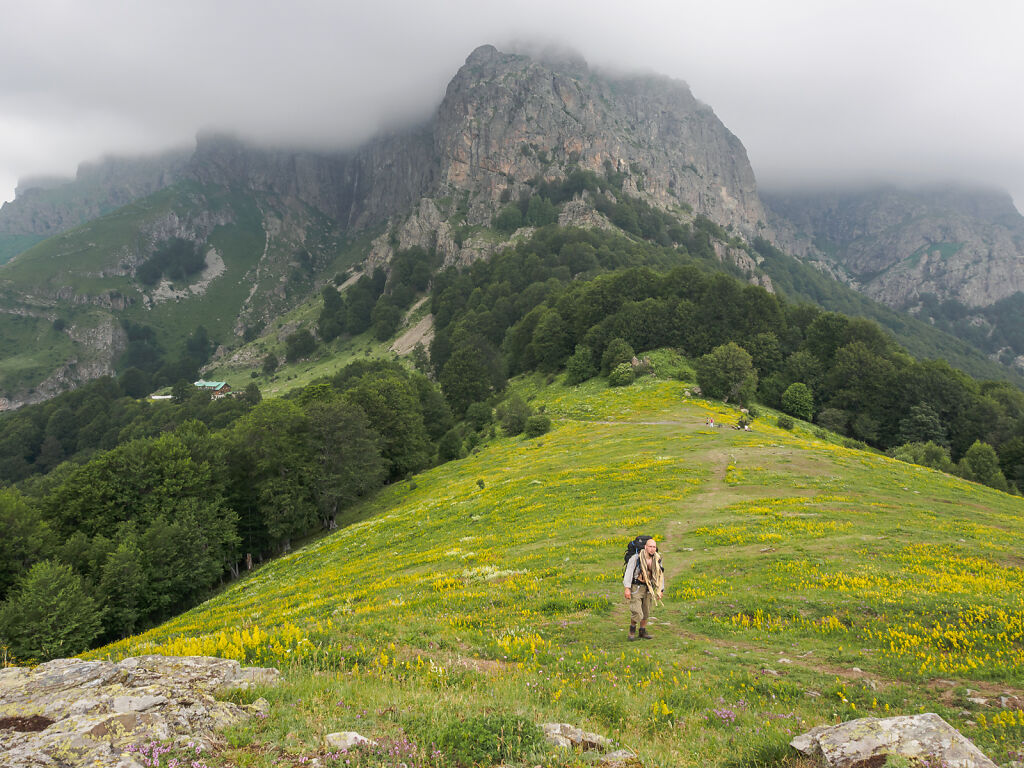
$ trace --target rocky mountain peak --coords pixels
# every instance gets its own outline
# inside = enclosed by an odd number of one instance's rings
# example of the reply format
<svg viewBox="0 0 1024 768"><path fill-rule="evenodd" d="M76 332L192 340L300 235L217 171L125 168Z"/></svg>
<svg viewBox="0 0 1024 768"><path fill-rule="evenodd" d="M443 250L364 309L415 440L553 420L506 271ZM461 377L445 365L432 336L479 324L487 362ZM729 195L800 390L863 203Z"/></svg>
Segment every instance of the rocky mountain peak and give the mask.
<svg viewBox="0 0 1024 768"><path fill-rule="evenodd" d="M472 193L471 223L484 223L505 190L517 194L533 177L556 178L575 165L601 174L612 172L625 175L624 192L642 196L662 207L687 207L724 225L753 235L765 222L754 176L742 144L705 105L696 100L685 83L664 77L599 75L572 54L543 58L501 52L492 46L482 46L473 51L448 86L434 125L435 146L442 165L442 182Z"/></svg>

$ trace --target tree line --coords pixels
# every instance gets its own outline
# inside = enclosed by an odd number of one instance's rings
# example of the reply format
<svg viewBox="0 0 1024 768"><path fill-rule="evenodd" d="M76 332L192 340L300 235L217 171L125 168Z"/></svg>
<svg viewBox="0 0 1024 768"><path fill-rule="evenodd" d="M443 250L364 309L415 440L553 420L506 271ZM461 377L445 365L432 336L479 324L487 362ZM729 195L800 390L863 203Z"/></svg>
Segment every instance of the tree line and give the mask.
<svg viewBox="0 0 1024 768"><path fill-rule="evenodd" d="M149 627L195 604L246 564L286 552L295 540L334 525L338 515L385 483L403 478L447 457L437 448L454 423L444 398L427 377L390 362L360 362L289 397L246 406L225 426L212 426L195 418L166 420L167 431L131 439L78 463L64 462L46 475L0 491L0 597L0 641L21 661L76 653L98 641L109 641ZM187 404L167 406L188 413Z"/></svg>
<svg viewBox="0 0 1024 768"><path fill-rule="evenodd" d="M212 399L209 393L194 388L189 381L184 389L178 388L174 402L140 399L123 380L101 377L72 391L61 394L45 402L25 407L0 416L0 485L16 483L30 477L45 474L66 460L81 462L97 451L108 450L133 439L158 436L189 420L196 420L216 429L227 426L247 411L254 401L253 397Z"/></svg>
<svg viewBox="0 0 1024 768"><path fill-rule="evenodd" d="M696 361L726 344L735 344L749 357L752 376L733 395L783 409L783 396L793 384L802 384L812 405L804 416L822 426L882 450L931 442L947 451L952 462L960 462L976 442L992 447L1008 487L1024 488L1024 393L1006 381L978 381L941 360L915 360L875 322L792 302L716 270L710 262L689 255L683 247L628 241L615 234L548 228L485 262L442 273L435 278L431 297L437 332L431 347L431 364L456 415L501 390L506 377L532 369L554 373L570 365L574 371L599 371L608 346L619 339L638 352L664 346L677 348Z"/></svg>

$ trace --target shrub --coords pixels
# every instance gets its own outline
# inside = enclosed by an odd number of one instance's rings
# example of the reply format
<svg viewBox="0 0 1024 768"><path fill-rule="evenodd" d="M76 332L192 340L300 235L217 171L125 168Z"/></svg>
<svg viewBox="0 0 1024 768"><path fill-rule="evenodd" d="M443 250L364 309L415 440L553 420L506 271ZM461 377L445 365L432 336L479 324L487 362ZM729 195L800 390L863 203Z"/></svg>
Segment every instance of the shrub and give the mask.
<svg viewBox="0 0 1024 768"><path fill-rule="evenodd" d="M590 347L583 345L576 345L574 354L566 362L566 374L564 383L568 386L572 386L588 380L597 374L597 369L594 363L593 353Z"/></svg>
<svg viewBox="0 0 1024 768"><path fill-rule="evenodd" d="M777 426L783 429L790 430L794 429L795 423L793 418L787 415L780 415L777 420Z"/></svg>
<svg viewBox="0 0 1024 768"><path fill-rule="evenodd" d="M517 395L512 395L509 399L502 403L497 410L501 426L506 435L511 436L520 434L524 431L528 419L532 412L530 406Z"/></svg>
<svg viewBox="0 0 1024 768"><path fill-rule="evenodd" d="M316 341L312 334L306 329L300 329L290 334L286 338L286 360L289 362L294 362L311 354L316 349Z"/></svg>
<svg viewBox="0 0 1024 768"><path fill-rule="evenodd" d="M536 414L528 418L526 422L524 433L527 438L534 438L542 435L548 432L551 427L551 421L548 416L541 414Z"/></svg>
<svg viewBox="0 0 1024 768"><path fill-rule="evenodd" d="M911 407L907 416L899 421L899 438L902 443L921 443L932 442L942 445L948 444L947 437L947 432L937 411L930 405L923 403Z"/></svg>
<svg viewBox="0 0 1024 768"><path fill-rule="evenodd" d="M751 398L757 387L757 374L753 366L752 359L748 352L733 341L715 348L697 361L696 367L697 381L705 397L736 400L744 404Z"/></svg>
<svg viewBox="0 0 1024 768"><path fill-rule="evenodd" d="M509 762L522 762L525 757L544 748L543 733L537 725L527 720L508 714L495 713L473 716L447 724L436 736L436 746L445 756L449 762L462 768L478 765L490 765Z"/></svg>
<svg viewBox="0 0 1024 768"><path fill-rule="evenodd" d="M813 397L810 388L801 382L795 382L784 391L781 397L782 410L791 415L809 422L813 414Z"/></svg>
<svg viewBox="0 0 1024 768"><path fill-rule="evenodd" d="M878 438L879 424L877 420L867 414L860 413L851 421L851 431L856 438L863 441L868 441L875 442Z"/></svg>
<svg viewBox="0 0 1024 768"><path fill-rule="evenodd" d="M602 356L601 363L601 370L603 374L607 374L617 366L622 363L629 363L635 355L634 351L631 345L622 338L615 338L609 342Z"/></svg>
<svg viewBox="0 0 1024 768"><path fill-rule="evenodd" d="M257 405L262 399L262 395L258 386L255 382L251 382L245 387L243 398L244 396L245 401L252 405Z"/></svg>
<svg viewBox="0 0 1024 768"><path fill-rule="evenodd" d="M452 428L445 433L438 444L438 457L439 461L444 462L461 458L463 449L461 436L456 428Z"/></svg>
<svg viewBox="0 0 1024 768"><path fill-rule="evenodd" d="M844 411L833 408L825 408L817 415L817 423L823 428L839 434L846 434L847 430L848 414Z"/></svg>
<svg viewBox="0 0 1024 768"><path fill-rule="evenodd" d="M989 444L976 440L966 452L957 467L959 474L966 479L984 484L1004 492L1008 491L1008 485L1004 475L1000 468L996 452Z"/></svg>
<svg viewBox="0 0 1024 768"><path fill-rule="evenodd" d="M634 382L635 376L632 365L627 362L617 365L609 374L608 380L610 386L627 386Z"/></svg>
<svg viewBox="0 0 1024 768"><path fill-rule="evenodd" d="M475 402L470 404L466 410L465 416L466 420L475 431L479 431L492 422L492 410L489 404L482 402Z"/></svg>
<svg viewBox="0 0 1024 768"><path fill-rule="evenodd" d="M949 449L932 441L907 443L890 449L886 454L892 457L908 463L912 463L946 472L952 472L954 468L950 455Z"/></svg>
<svg viewBox="0 0 1024 768"><path fill-rule="evenodd" d="M371 320L374 336L379 341L385 341L393 336L401 325L404 315L403 311L386 297L382 297L375 305L371 313Z"/></svg>
<svg viewBox="0 0 1024 768"><path fill-rule="evenodd" d="M494 218L492 222L493 228L505 234L511 234L522 225L522 214L518 206L514 204L510 204L502 209Z"/></svg>
<svg viewBox="0 0 1024 768"><path fill-rule="evenodd" d="M14 655L20 661L43 660L71 656L87 649L93 640L101 631L100 609L88 594L81 578L67 565L54 560L48 560L34 564L0 610L0 637L6 641Z"/></svg>

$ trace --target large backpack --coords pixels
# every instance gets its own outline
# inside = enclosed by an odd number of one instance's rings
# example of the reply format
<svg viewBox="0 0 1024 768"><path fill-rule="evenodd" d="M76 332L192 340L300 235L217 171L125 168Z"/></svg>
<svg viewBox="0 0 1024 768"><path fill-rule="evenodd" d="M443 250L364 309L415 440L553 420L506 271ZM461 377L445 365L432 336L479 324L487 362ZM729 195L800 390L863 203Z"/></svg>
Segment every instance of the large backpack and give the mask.
<svg viewBox="0 0 1024 768"><path fill-rule="evenodd" d="M631 557L643 550L646 543L649 540L654 537L648 535L638 535L628 543L625 551L624 560L624 566L627 565Z"/></svg>

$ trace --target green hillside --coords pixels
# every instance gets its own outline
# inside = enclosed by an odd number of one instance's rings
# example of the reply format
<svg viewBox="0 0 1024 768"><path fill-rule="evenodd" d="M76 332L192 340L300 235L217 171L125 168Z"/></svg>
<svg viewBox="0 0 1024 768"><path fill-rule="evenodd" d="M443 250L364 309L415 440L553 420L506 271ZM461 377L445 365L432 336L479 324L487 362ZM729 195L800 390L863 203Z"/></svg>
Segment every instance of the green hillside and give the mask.
<svg viewBox="0 0 1024 768"><path fill-rule="evenodd" d="M793 433L777 429L771 416L758 417L751 432L704 426L707 415L731 425L739 414L717 404L687 397L685 383L648 377L625 389L595 381L571 389L533 377L516 386L555 421L552 432L532 440L496 437L472 455L391 486L355 511L344 529L261 568L204 604L156 629L86 655L95 658L151 653L217 655L285 670L283 686L258 692L271 700L270 715L228 733L228 747L204 758L209 765L291 765L323 752L323 734L351 729L376 738L410 736L408 765L454 765L465 761L456 737L508 717L572 723L611 736L638 753L643 765L762 765L792 762L786 743L811 726L871 714L937 711L999 761L1006 761L1024 738L1020 711L998 709L999 694L1024 695L1024 580L1018 546L1024 529L1024 501L946 475L824 441L799 424ZM669 577L665 605L654 610L653 641L627 643L620 560L625 542L640 531L659 538ZM544 755L532 747L492 756L517 764L585 762L582 757ZM997 701L994 710L969 699L980 696ZM450 746L431 754L430 743Z"/></svg>
<svg viewBox="0 0 1024 768"><path fill-rule="evenodd" d="M871 319L890 331L904 348L918 359L941 359L977 378L1011 381L1019 387L1024 380L1013 368L1002 365L984 352L986 344L963 333L954 333L952 328L937 328L907 312L900 312L874 300L776 248L762 238L756 238L752 245L753 251L764 260L759 265L771 277L775 291L791 300L809 302L834 312Z"/></svg>
<svg viewBox="0 0 1024 768"><path fill-rule="evenodd" d="M365 255L369 232L350 242L338 233L336 225L310 208L248 193L189 182L181 182L74 229L40 242L0 267L0 335L18 348L18 359L5 359L0 367L0 393L16 396L31 390L68 360L82 367L97 360L120 371L132 364L152 375L163 362L179 359L184 341L202 325L214 345L236 345L243 328L260 329L310 297L321 275L342 272ZM142 270L167 243L176 238L189 240L205 258L203 270L172 279L158 272L149 283L140 278ZM119 350L111 350L109 339L90 332L104 320L108 326L127 322L152 332L152 349L128 363L118 361ZM302 235L288 228L265 229L266 219L287 218ZM140 360L152 362L150 371Z"/></svg>
<svg viewBox="0 0 1024 768"><path fill-rule="evenodd" d="M44 239L43 235L21 234L14 234L0 233L0 265Z"/></svg>

